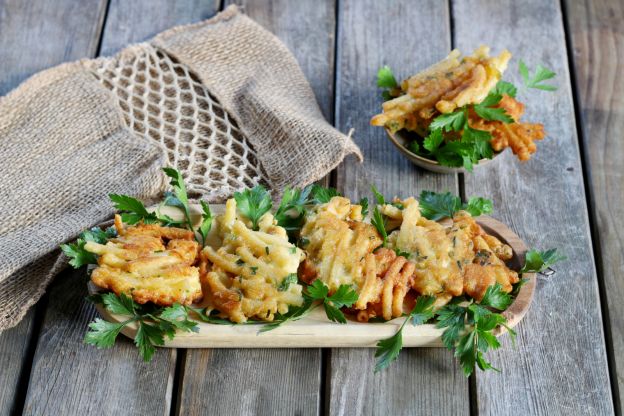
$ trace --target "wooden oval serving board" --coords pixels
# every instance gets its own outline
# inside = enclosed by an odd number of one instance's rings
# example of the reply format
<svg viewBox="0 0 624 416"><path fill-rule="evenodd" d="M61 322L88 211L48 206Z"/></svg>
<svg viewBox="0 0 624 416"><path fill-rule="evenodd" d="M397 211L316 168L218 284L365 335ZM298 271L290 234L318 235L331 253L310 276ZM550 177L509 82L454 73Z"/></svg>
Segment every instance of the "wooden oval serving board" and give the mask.
<svg viewBox="0 0 624 416"><path fill-rule="evenodd" d="M198 322L199 332L177 332L174 339L165 341L165 347L196 348L308 348L331 347L375 347L378 341L390 337L395 334L405 318L399 318L383 323L364 323L348 320L347 324L333 323L327 319L322 308L317 308L299 320L287 323L282 326L267 332L258 332L263 324L223 325ZM504 224L488 216L481 216L476 221L487 231L512 247L514 255L508 264L513 270L519 270L522 266L527 249L523 241ZM431 324L417 326L405 325L403 332L403 347L442 347L441 336L443 331ZM515 300L503 314L507 318L509 327L515 327L526 313L532 300L536 282L536 274L524 274L529 280L521 289ZM102 305L96 305L97 310L104 319L113 322L122 322L127 318L109 313ZM122 333L133 340L137 329L134 323L123 328ZM100 288L89 282L89 294L99 293ZM222 206L211 206L213 213L222 211ZM506 330L499 328L498 336Z"/></svg>

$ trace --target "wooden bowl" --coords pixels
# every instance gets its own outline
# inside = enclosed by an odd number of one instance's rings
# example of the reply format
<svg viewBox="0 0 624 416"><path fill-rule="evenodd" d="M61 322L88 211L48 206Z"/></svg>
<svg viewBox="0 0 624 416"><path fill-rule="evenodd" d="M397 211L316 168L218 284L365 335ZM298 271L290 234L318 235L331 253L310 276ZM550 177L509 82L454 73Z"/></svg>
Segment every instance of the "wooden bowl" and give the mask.
<svg viewBox="0 0 624 416"><path fill-rule="evenodd" d="M464 173L468 171L463 167L451 167L443 166L438 162L416 154L410 151L407 147L413 139L415 133L411 133L404 130L401 130L395 133L386 128L385 130L390 140L404 156L406 156L411 162L417 166L427 170L439 173ZM484 165L494 160L502 152L495 152L493 158L494 159L481 159L473 168Z"/></svg>
<svg viewBox="0 0 624 416"><path fill-rule="evenodd" d="M339 324L328 321L322 308L317 308L300 320L288 323L276 329L259 334L260 325L223 325L198 322L198 332L178 332L173 340L165 340L165 347L196 348L309 348L332 347L375 347L378 340L393 336L406 318L402 317L381 323L363 323L348 319L347 324ZM527 248L521 239L504 224L490 217L482 216L476 220L485 230L513 248L513 257L508 263L513 270L521 270ZM441 337L443 330L437 328L433 323L415 326L406 325L403 331L403 346L408 347L442 347ZM517 325L527 312L533 297L536 283L536 274L524 274L529 280L521 289L511 305L503 314L507 319L507 326L512 327ZM123 322L125 317L112 314L101 305L95 305L99 313L105 319L112 322ZM131 323L120 332L133 339L138 327ZM100 293L103 289L89 282L88 287L89 294ZM222 206L211 206L216 214L222 211ZM507 330L499 326L495 335L500 335Z"/></svg>

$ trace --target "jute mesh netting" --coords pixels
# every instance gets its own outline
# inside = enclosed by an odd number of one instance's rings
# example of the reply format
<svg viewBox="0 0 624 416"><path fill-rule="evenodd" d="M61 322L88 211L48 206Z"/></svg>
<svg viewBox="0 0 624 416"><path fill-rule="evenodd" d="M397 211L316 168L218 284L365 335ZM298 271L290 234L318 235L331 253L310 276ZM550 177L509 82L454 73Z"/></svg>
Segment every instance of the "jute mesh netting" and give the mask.
<svg viewBox="0 0 624 416"><path fill-rule="evenodd" d="M194 25L175 28L161 34L149 42L128 47L114 57L65 64L37 74L0 100L0 202L0 330L14 326L43 294L49 282L66 264L66 258L58 255L59 244L73 240L81 231L110 219L113 213L108 193L127 194L148 201L160 198L168 183L160 168L168 165L181 170L192 197L219 203L239 190L262 182L278 195L285 185L303 186L323 177L350 153L361 158L360 151L350 138L336 130L324 120L311 89L293 56L274 36L238 12L237 7L230 7L214 18Z"/></svg>
<svg viewBox="0 0 624 416"><path fill-rule="evenodd" d="M148 44L142 44L130 49L118 59L107 59L99 61L101 65L93 69L101 83L114 93L123 112L125 122L135 133L147 139L156 141L166 153L169 164L180 170L185 178L189 192L196 197L203 197L209 200L217 200L230 196L234 192L261 183L266 184L270 181L263 172L254 150L225 110L202 83L189 71L188 67L177 62L168 55Z"/></svg>

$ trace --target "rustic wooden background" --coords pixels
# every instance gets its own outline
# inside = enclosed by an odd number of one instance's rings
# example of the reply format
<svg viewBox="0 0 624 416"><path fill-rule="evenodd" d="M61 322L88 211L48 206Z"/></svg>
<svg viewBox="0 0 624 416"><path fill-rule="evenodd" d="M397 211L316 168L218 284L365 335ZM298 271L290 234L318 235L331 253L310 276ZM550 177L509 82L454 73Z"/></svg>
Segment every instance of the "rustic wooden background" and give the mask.
<svg viewBox="0 0 624 416"><path fill-rule="evenodd" d="M407 349L389 370L373 375L373 349L158 350L152 363L143 364L130 341L122 340L113 349L102 351L81 343L86 327L96 312L84 299L86 291L75 272L66 271L20 325L0 334L0 414L81 415L85 414L134 415L256 414L267 415L410 415L597 415L620 414L624 387L624 201L624 77L624 6L621 0L420 0L416 1L342 0L240 0L246 13L280 38L296 56L311 83L325 116L343 132L355 127L356 139L367 159L362 165L348 158L326 181L352 198L366 195L373 182L385 194L413 195L423 189L450 190L462 196L481 195L494 199L496 217L508 224L533 247L560 247L569 257L553 278L539 280L533 307L519 327L516 349L505 336L502 349L490 356L502 373L479 373L464 379L450 351L442 349ZM526 119L543 120L549 134L530 163L518 164L508 152L498 161L467 175L439 175L416 169L397 153L381 130L368 126L368 117L379 109L380 96L373 82L377 68L387 63L404 77L444 57L453 46L468 51L482 43L490 44L496 52L505 46L532 66L540 62L557 71L558 92L529 94ZM209 18L231 2L215 0L0 0L0 94L4 94L33 73L62 62L114 53L128 43L142 41L171 26ZM515 62L507 76L517 81Z"/></svg>

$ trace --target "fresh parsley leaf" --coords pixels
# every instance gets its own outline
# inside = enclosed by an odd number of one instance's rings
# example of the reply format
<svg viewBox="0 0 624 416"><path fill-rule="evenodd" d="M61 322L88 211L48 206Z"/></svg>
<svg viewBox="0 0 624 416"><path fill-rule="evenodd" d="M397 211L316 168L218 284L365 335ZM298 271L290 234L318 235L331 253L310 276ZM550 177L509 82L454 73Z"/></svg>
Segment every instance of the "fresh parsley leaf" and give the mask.
<svg viewBox="0 0 624 416"><path fill-rule="evenodd" d="M453 349L460 334L464 329L466 316L466 308L456 304L448 304L437 311L437 328L445 328L443 333L441 339L446 348Z"/></svg>
<svg viewBox="0 0 624 416"><path fill-rule="evenodd" d="M556 263L568 259L565 255L558 253L556 248L544 251L530 250L526 253L525 260L525 264L519 273L539 273L545 271Z"/></svg>
<svg viewBox="0 0 624 416"><path fill-rule="evenodd" d="M198 232L202 238L202 246L206 246L206 240L212 226L213 219L209 204L203 201L199 201L202 208L202 221L198 229Z"/></svg>
<svg viewBox="0 0 624 416"><path fill-rule="evenodd" d="M95 242L101 244L105 244L108 240L117 236L117 233L115 228L111 226L104 230L98 227L83 231L80 236L84 241L90 241Z"/></svg>
<svg viewBox="0 0 624 416"><path fill-rule="evenodd" d="M444 141L443 133L442 129L437 129L431 131L429 135L423 140L423 147L427 150L434 155L440 146Z"/></svg>
<svg viewBox="0 0 624 416"><path fill-rule="evenodd" d="M557 87L553 85L549 84L543 84L542 82L555 77L556 73L552 71L541 65L538 65L533 75L531 76L528 68L524 62L520 59L519 66L519 71L523 79L524 85L528 88L538 89L548 91L556 91Z"/></svg>
<svg viewBox="0 0 624 416"><path fill-rule="evenodd" d="M109 292L101 295L101 299L106 309L110 312L114 314L129 316L135 316L135 307L132 298L124 293L120 293L120 295L116 295L115 293Z"/></svg>
<svg viewBox="0 0 624 416"><path fill-rule="evenodd" d="M377 76L377 85L378 87L390 89L399 87L394 75L392 71L389 66L386 65L379 69Z"/></svg>
<svg viewBox="0 0 624 416"><path fill-rule="evenodd" d="M391 337L387 339L381 340L377 343L375 356L377 359L375 367L375 373L388 367L391 363L397 359L402 348L402 331L407 322L411 321L413 325L419 325L424 323L434 316L433 307L436 298L430 296L420 296L417 300L415 306L406 318L397 332Z"/></svg>
<svg viewBox="0 0 624 416"><path fill-rule="evenodd" d="M196 332L199 330L196 322L189 319L188 311L183 305L176 303L169 307L164 308L158 315L158 319L166 322L170 324L177 329L185 331L189 331Z"/></svg>
<svg viewBox="0 0 624 416"><path fill-rule="evenodd" d="M346 319L340 308L347 306L348 307L357 301L357 293L348 285L340 285L336 292L328 297L329 289L321 280L317 279L307 287L304 293L304 297L310 301L321 301L325 310L327 317L332 321L342 323L346 323Z"/></svg>
<svg viewBox="0 0 624 416"><path fill-rule="evenodd" d="M481 158L493 158L493 151L491 145L491 133L482 130L474 129L468 126L462 131L462 137L461 142L466 145L468 145L466 155L468 155L473 163L478 163Z"/></svg>
<svg viewBox="0 0 624 416"><path fill-rule="evenodd" d="M93 253L86 251L84 248L86 242L83 238L78 238L75 243L62 244L60 247L64 254L69 258L70 258L69 263L71 266L77 269L85 265L92 264L97 264L97 256Z"/></svg>
<svg viewBox="0 0 624 416"><path fill-rule="evenodd" d="M135 198L125 195L113 194L109 194L109 197L113 203L114 208L122 212L121 217L123 222L127 224L132 225L142 221L146 224L159 222L156 214L148 212L142 202Z"/></svg>
<svg viewBox="0 0 624 416"><path fill-rule="evenodd" d="M291 284L295 284L298 282L298 278L296 273L291 273L285 277L279 285L277 290L282 292L288 290Z"/></svg>
<svg viewBox="0 0 624 416"><path fill-rule="evenodd" d="M471 197L467 204L462 204L460 198L451 194L450 192L442 193L437 193L430 191L422 191L419 197L419 206L422 215L430 220L437 221L445 217L452 218L458 210L465 210L473 216L478 216L484 214L488 214L492 212L492 201L479 197Z"/></svg>
<svg viewBox="0 0 624 416"><path fill-rule="evenodd" d="M425 218L436 221L445 217L449 217L452 218L455 213L461 209L461 202L460 198L453 195L449 192L443 193L437 193L430 191L422 191L419 197L419 206L421 213Z"/></svg>
<svg viewBox="0 0 624 416"><path fill-rule="evenodd" d="M517 93L517 89L512 83L505 81L500 80L496 85L493 91L496 94L503 95L507 95L513 98L515 98Z"/></svg>
<svg viewBox="0 0 624 416"><path fill-rule="evenodd" d="M129 321L118 323L114 323L106 321L100 318L97 318L89 324L89 329L85 336L84 341L86 344L93 345L99 348L109 348L113 346L118 335L123 328Z"/></svg>
<svg viewBox="0 0 624 416"><path fill-rule="evenodd" d="M435 301L435 297L431 296L419 296L416 302L414 307L409 315L412 325L418 325L423 324L431 319L434 315L433 306Z"/></svg>
<svg viewBox="0 0 624 416"><path fill-rule="evenodd" d="M463 205L462 209L468 212L471 216L476 217L482 215L490 214L493 210L493 206L492 201L481 197L472 197L468 199L468 203Z"/></svg>
<svg viewBox="0 0 624 416"><path fill-rule="evenodd" d="M427 150L433 153L440 147L444 140L442 132L442 129L435 129L437 130L432 130L430 134L424 139L423 143L423 147Z"/></svg>
<svg viewBox="0 0 624 416"><path fill-rule="evenodd" d="M372 185L371 188L371 190L377 202L377 204L381 205L385 205L386 203L385 197L380 193L374 185Z"/></svg>
<svg viewBox="0 0 624 416"><path fill-rule="evenodd" d="M266 324L262 325L259 330L259 334L265 332L275 329L288 322L292 322L300 319L306 315L312 308L312 300L306 299L302 305L298 307L290 306L288 312L284 314L276 314L273 322Z"/></svg>
<svg viewBox="0 0 624 416"><path fill-rule="evenodd" d="M415 154L420 154L420 147L417 141L418 140L412 140L407 146L407 150Z"/></svg>
<svg viewBox="0 0 624 416"><path fill-rule="evenodd" d="M188 229L193 231L193 225L191 217L187 192L182 175L177 169L166 167L162 169L170 179L170 185L172 188L175 199L172 199L173 203L171 205L179 208L183 211L186 221Z"/></svg>
<svg viewBox="0 0 624 416"><path fill-rule="evenodd" d="M494 106L498 105L503 96L497 93L490 92L488 95L481 103L473 105L473 108L477 115L483 119L493 121L500 121L506 123L510 123L514 122L513 118L509 116L506 112L504 108L494 107Z"/></svg>
<svg viewBox="0 0 624 416"><path fill-rule="evenodd" d="M272 200L267 190L262 185L258 185L251 189L246 189L243 191L234 193L234 197L239 211L252 222L252 227L254 230L258 230L258 222L262 216L270 210L272 206Z"/></svg>
<svg viewBox="0 0 624 416"><path fill-rule="evenodd" d="M403 345L402 338L402 330L406 320L397 332L396 334L389 338L379 341L376 346L375 356L377 359L374 372L378 372L388 367L391 363L397 359L401 350Z"/></svg>
<svg viewBox="0 0 624 416"><path fill-rule="evenodd" d="M320 300L324 301L328 294L329 289L320 279L316 279L307 287L305 293L304 291L304 296L312 300Z"/></svg>
<svg viewBox="0 0 624 416"><path fill-rule="evenodd" d="M462 108L452 113L443 114L435 118L430 124L429 129L432 131L440 129L447 132L450 131L461 131L467 123L467 118L465 109Z"/></svg>
<svg viewBox="0 0 624 416"><path fill-rule="evenodd" d="M151 360L155 351L155 346L160 346L164 345L164 335L162 330L157 326L148 324L143 321L141 321L137 332L135 336L134 342L139 350L139 353L143 360L147 362Z"/></svg>
<svg viewBox="0 0 624 416"><path fill-rule="evenodd" d="M362 211L361 212L363 217L367 216L369 207L369 203L368 198L364 197L360 199L361 200L357 203L362 207Z"/></svg>
<svg viewBox="0 0 624 416"><path fill-rule="evenodd" d="M479 303L481 305L488 306L495 309L500 310L505 310L512 303L512 299L510 295L502 290L500 283L497 283L488 287L483 297Z"/></svg>
<svg viewBox="0 0 624 416"><path fill-rule="evenodd" d="M341 284L335 293L334 293L326 299L335 306L339 308L352 306L356 302L358 298L358 293L350 286L345 284Z"/></svg>
<svg viewBox="0 0 624 416"><path fill-rule="evenodd" d="M381 246L385 247L387 243L387 236L388 238L387 232L385 228L385 220L382 215L378 207L379 206L375 206L371 220L371 224L376 228L382 238L383 241Z"/></svg>
<svg viewBox="0 0 624 416"><path fill-rule="evenodd" d="M282 227L292 236L301 229L304 221L306 209L306 205L310 203L308 199L312 190L312 186L309 186L302 189L290 188L289 187L285 188L283 195L275 215L278 225Z"/></svg>
<svg viewBox="0 0 624 416"><path fill-rule="evenodd" d="M154 346L163 345L165 335L171 339L175 336L176 330L189 331L197 331L197 323L190 320L188 314L189 308L178 304L165 308L154 305L140 305L133 301L132 298L122 293L119 296L113 293L106 293L90 299L95 302L101 302L109 312L119 315L128 316L128 320L118 323L111 323L97 318L89 326L89 330L85 336L84 342L102 348L109 347L113 345L118 334L125 326L133 322L137 322L138 328L134 341L142 358L147 362L151 359L155 350Z"/></svg>
<svg viewBox="0 0 624 416"><path fill-rule="evenodd" d="M341 196L336 189L330 187L328 188L315 184L314 184L311 191L312 199L312 204L321 204L328 203L333 197L337 196Z"/></svg>

